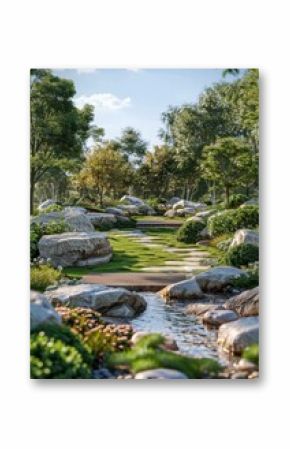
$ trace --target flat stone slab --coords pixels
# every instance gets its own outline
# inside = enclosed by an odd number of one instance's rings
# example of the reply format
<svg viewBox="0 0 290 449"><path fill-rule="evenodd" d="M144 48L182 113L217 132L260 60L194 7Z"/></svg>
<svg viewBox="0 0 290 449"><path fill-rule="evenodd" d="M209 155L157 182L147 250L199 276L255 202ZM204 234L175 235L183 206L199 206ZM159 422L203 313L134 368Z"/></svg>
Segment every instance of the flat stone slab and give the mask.
<svg viewBox="0 0 290 449"><path fill-rule="evenodd" d="M82 279L83 282L91 284L100 284L109 286L114 287L123 287L129 290L146 291L147 288L151 291L158 291L163 288L169 284L181 281L186 279L185 274L179 273L174 273L170 274L164 273L157 274L157 273L117 273L102 273L86 275Z"/></svg>

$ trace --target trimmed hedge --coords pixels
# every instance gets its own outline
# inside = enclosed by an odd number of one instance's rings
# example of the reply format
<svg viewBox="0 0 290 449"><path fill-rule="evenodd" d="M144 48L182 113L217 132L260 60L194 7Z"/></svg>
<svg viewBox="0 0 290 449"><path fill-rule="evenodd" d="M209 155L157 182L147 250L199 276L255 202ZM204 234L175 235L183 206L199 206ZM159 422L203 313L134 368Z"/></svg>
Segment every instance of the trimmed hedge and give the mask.
<svg viewBox="0 0 290 449"><path fill-rule="evenodd" d="M199 239L200 241L200 233L204 228L205 227L204 223L197 221L190 221L186 222L178 229L176 237L178 241L186 243L196 243Z"/></svg>
<svg viewBox="0 0 290 449"><path fill-rule="evenodd" d="M228 210L224 211L209 217L207 224L209 232L211 236L215 236L223 234L237 231L238 229L245 228L253 229L257 227L259 223L259 210L258 206L247 206L238 209Z"/></svg>
<svg viewBox="0 0 290 449"><path fill-rule="evenodd" d="M259 261L259 247L249 244L242 244L237 246L230 248L229 249L226 256L226 263L233 266L238 267L245 266L252 263Z"/></svg>

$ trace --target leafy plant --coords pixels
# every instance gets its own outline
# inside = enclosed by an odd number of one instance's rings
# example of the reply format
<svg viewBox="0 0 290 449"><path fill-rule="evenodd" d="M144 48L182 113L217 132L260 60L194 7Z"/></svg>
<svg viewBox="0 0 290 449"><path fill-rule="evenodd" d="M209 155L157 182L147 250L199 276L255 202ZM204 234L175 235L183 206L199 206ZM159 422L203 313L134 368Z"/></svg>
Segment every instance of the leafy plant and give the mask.
<svg viewBox="0 0 290 449"><path fill-rule="evenodd" d="M229 249L226 256L226 263L233 266L238 267L246 266L250 263L253 263L259 260L259 247L251 244L240 244L240 245L230 248Z"/></svg>
<svg viewBox="0 0 290 449"><path fill-rule="evenodd" d="M175 369L181 371L189 378L201 378L217 374L220 368L219 364L215 361L211 359L201 358L192 358L168 351L159 348L165 341L163 336L159 334L150 334L152 335L145 336L130 350L118 353L110 354L107 358L108 365L112 367L120 367L125 366L130 368L135 373L146 370L157 368L164 368Z"/></svg>
<svg viewBox="0 0 290 449"><path fill-rule="evenodd" d="M187 221L178 229L176 238L178 239L176 240L186 243L196 243L200 238L200 233L204 227L204 223L197 221Z"/></svg>
<svg viewBox="0 0 290 449"><path fill-rule="evenodd" d="M240 205L244 203L248 200L248 196L244 194L238 193L239 194L234 194L230 196L229 201L229 206L232 208L236 208L240 206Z"/></svg>
<svg viewBox="0 0 290 449"><path fill-rule="evenodd" d="M252 344L244 349L242 356L245 359L257 365L259 365L259 345L257 344Z"/></svg>
<svg viewBox="0 0 290 449"><path fill-rule="evenodd" d="M46 265L35 266L31 267L30 276L30 283L31 289L40 291L44 291L48 286L53 284L58 281L61 277L61 272L54 268L50 266Z"/></svg>
<svg viewBox="0 0 290 449"><path fill-rule="evenodd" d="M247 206L238 209L228 210L224 211L209 217L207 224L209 232L211 236L215 236L227 233L234 232L242 228L248 228L253 229L257 227L259 223L259 208L256 206Z"/></svg>
<svg viewBox="0 0 290 449"><path fill-rule="evenodd" d="M31 378L38 379L58 379L91 378L91 369L92 357L89 349L85 347L78 337L72 334L70 330L64 326L54 325L51 324L42 326L34 330L31 336L30 349L31 361L30 359Z"/></svg>
<svg viewBox="0 0 290 449"><path fill-rule="evenodd" d="M256 263L255 264L251 264L247 270L246 271L246 275L233 280L232 284L235 288L244 289L250 289L258 286L259 284L259 265L260 264Z"/></svg>

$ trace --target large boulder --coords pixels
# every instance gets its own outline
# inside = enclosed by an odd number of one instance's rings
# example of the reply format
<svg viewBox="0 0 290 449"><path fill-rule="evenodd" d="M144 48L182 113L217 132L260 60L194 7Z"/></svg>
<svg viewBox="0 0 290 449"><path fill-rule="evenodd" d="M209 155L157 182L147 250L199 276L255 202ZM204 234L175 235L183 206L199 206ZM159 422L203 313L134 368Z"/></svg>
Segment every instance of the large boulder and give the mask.
<svg viewBox="0 0 290 449"><path fill-rule="evenodd" d="M38 210L40 211L44 211L49 207L57 204L56 201L55 201L51 199L47 199L47 200L43 202L38 206Z"/></svg>
<svg viewBox="0 0 290 449"><path fill-rule="evenodd" d="M81 307L90 308L110 317L119 318L132 318L145 310L147 304L143 297L135 292L129 291L123 288L113 288L98 284L78 284L80 285L66 286L62 286L54 290L46 291L45 294L51 303L57 305L61 304L70 307Z"/></svg>
<svg viewBox="0 0 290 449"><path fill-rule="evenodd" d="M128 195L124 195L120 200L121 203L137 206L141 206L145 204L144 201L139 198L132 196Z"/></svg>
<svg viewBox="0 0 290 449"><path fill-rule="evenodd" d="M174 197L170 198L167 202L167 205L171 207L173 205L182 200L181 199L180 197Z"/></svg>
<svg viewBox="0 0 290 449"><path fill-rule="evenodd" d="M81 232L70 232L66 233L51 235L46 235L41 238L38 244L40 256L46 259L50 258L53 266L57 266L61 265L62 267L73 266L85 266L96 265L108 262L112 256L112 249L105 234L96 232L89 233Z"/></svg>
<svg viewBox="0 0 290 449"><path fill-rule="evenodd" d="M84 207L74 206L68 206L64 208L64 212L67 213L79 213L83 214L87 213L87 209L83 208Z"/></svg>
<svg viewBox="0 0 290 449"><path fill-rule="evenodd" d="M119 207L107 207L105 210L106 213L111 214L118 216L122 216L126 215L126 211L123 209Z"/></svg>
<svg viewBox="0 0 290 449"><path fill-rule="evenodd" d="M196 217L199 217L203 219L206 218L210 217L210 216L215 214L216 212L216 210L212 209L209 210L201 211L197 213L196 212Z"/></svg>
<svg viewBox="0 0 290 449"><path fill-rule="evenodd" d="M207 206L206 204L198 202L193 202L185 200L181 200L172 205L172 208L175 210L179 209L190 208L194 211L201 210L205 209Z"/></svg>
<svg viewBox="0 0 290 449"><path fill-rule="evenodd" d="M222 292L225 288L231 285L233 281L247 275L245 271L234 267L220 266L221 267L216 267L195 276L196 281L203 292L210 293Z"/></svg>
<svg viewBox="0 0 290 449"><path fill-rule="evenodd" d="M257 344L259 341L259 317L247 317L245 318L241 318L235 321L223 324L219 327L218 336L218 343L225 351L230 352L234 354L241 354L244 349L248 346L252 344Z"/></svg>
<svg viewBox="0 0 290 449"><path fill-rule="evenodd" d="M226 301L224 305L225 308L237 312L241 316L245 317L259 315L259 287L244 291L240 294L233 297Z"/></svg>
<svg viewBox="0 0 290 449"><path fill-rule="evenodd" d="M241 229L237 231L236 232L229 247L233 247L238 246L242 244L250 244L255 246L259 246L259 232L254 230L246 229Z"/></svg>
<svg viewBox="0 0 290 449"><path fill-rule="evenodd" d="M114 214L106 213L88 213L87 216L93 226L97 227L100 226L100 227L105 226L112 227L117 223L117 219L115 215Z"/></svg>
<svg viewBox="0 0 290 449"><path fill-rule="evenodd" d="M191 279L178 282L174 284L170 284L160 291L159 294L166 300L177 299L179 300L198 299L202 298L204 295L197 282L195 277L191 278Z"/></svg>
<svg viewBox="0 0 290 449"><path fill-rule="evenodd" d="M253 199L248 200L240 206L242 208L246 206L259 206L259 200L255 198L251 198Z"/></svg>
<svg viewBox="0 0 290 449"><path fill-rule="evenodd" d="M61 322L61 317L54 309L48 300L44 295L39 293L35 291L31 291L30 296L30 326L31 330L32 330L41 324L51 323L55 323L60 324Z"/></svg>
<svg viewBox="0 0 290 449"><path fill-rule="evenodd" d="M93 232L94 228L92 224L87 215L71 208L71 209L64 210L59 212L51 212L42 214L32 218L31 220L31 224L35 223L39 224L44 225L55 222L60 223L62 222L66 224L68 229L73 232Z"/></svg>
<svg viewBox="0 0 290 449"><path fill-rule="evenodd" d="M129 215L136 215L140 214L138 206L134 205L127 205L123 204L125 205L119 205L119 208Z"/></svg>
<svg viewBox="0 0 290 449"><path fill-rule="evenodd" d="M202 317L202 321L207 324L213 326L219 326L225 323L237 320L239 317L237 313L231 310L220 310L216 309L218 310L213 310L205 312Z"/></svg>
<svg viewBox="0 0 290 449"><path fill-rule="evenodd" d="M247 275L244 271L234 267L217 267L196 275L190 279L171 284L167 286L159 292L162 297L169 300L174 299L186 300L189 299L200 299L205 298L208 293L219 293L224 291L226 287L232 285L233 280Z"/></svg>
<svg viewBox="0 0 290 449"><path fill-rule="evenodd" d="M175 218L173 217L177 216L177 211L173 209L170 209L166 211L164 215L166 217L171 218Z"/></svg>

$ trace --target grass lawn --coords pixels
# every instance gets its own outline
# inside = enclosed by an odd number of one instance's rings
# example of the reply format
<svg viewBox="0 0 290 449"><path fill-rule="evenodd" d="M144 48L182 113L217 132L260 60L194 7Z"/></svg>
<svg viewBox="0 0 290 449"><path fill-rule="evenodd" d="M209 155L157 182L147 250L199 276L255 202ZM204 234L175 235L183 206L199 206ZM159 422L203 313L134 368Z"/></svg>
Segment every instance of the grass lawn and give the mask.
<svg viewBox="0 0 290 449"><path fill-rule="evenodd" d="M133 241L129 238L125 236L119 236L117 231L109 231L108 235L113 251L113 257L111 261L102 265L94 267L79 267L65 268L64 273L70 276L77 277L88 274L97 273L122 272L137 272L146 267L153 266L159 266L164 265L164 262L171 260L178 260L182 259L182 254L173 254L161 248L149 247L138 242ZM161 240L157 242L168 246L172 246L180 248L185 248L194 246L177 242L175 238L176 231L173 229L146 229L143 233L149 236L158 236Z"/></svg>

